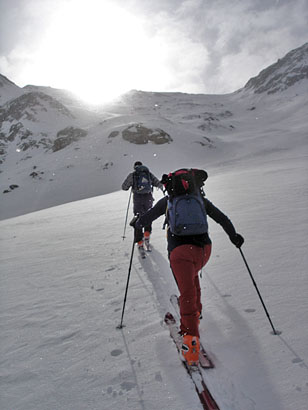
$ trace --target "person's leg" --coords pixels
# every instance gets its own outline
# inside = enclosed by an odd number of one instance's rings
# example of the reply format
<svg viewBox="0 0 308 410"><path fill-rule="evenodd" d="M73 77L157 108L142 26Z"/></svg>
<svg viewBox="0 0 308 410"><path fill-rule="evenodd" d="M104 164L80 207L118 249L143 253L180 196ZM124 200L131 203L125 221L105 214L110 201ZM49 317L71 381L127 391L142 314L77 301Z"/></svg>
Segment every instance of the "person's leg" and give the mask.
<svg viewBox="0 0 308 410"><path fill-rule="evenodd" d="M199 271L205 266L209 259L211 254L211 244L207 244L202 248L195 249L196 252L195 255L194 263L195 267L195 284L197 295L197 308L200 316L202 312L201 293L199 278Z"/></svg>
<svg viewBox="0 0 308 410"><path fill-rule="evenodd" d="M198 323L197 290L195 284L195 267L193 261L194 257L191 245L183 245L175 248L170 254L170 265L176 280L180 294L179 301L180 305L181 323L181 330L183 334L188 334L200 337L199 336Z"/></svg>
<svg viewBox="0 0 308 410"><path fill-rule="evenodd" d="M144 213L151 209L153 206L153 198L151 193L145 195L144 206ZM150 235L152 231L152 224L151 224L144 226L144 238L145 240L149 240L150 239Z"/></svg>
<svg viewBox="0 0 308 410"><path fill-rule="evenodd" d="M193 245L183 245L174 249L170 254L170 265L172 270L180 292L181 333L183 334L182 354L189 365L193 365L198 364L199 360L200 341L199 338L199 317L202 309L201 298L201 293L199 279L199 270L203 267L210 257L211 245L208 245L204 248L200 248Z"/></svg>
<svg viewBox="0 0 308 410"><path fill-rule="evenodd" d="M201 296L201 292L199 280L199 272L209 259L211 252L211 245L209 244L202 248L192 245L183 245L176 248L170 253L170 265L180 292L180 296L181 332L199 336L198 324L199 322L199 316L202 310Z"/></svg>
<svg viewBox="0 0 308 410"><path fill-rule="evenodd" d="M151 229L148 228L150 227L145 227L144 234L144 244L147 250L147 251L151 251L150 241L150 237Z"/></svg>
<svg viewBox="0 0 308 410"><path fill-rule="evenodd" d="M152 224L148 225L144 227L144 231L146 233L146 232L148 233L144 236L146 237L146 236L150 237L150 235L152 231Z"/></svg>
<svg viewBox="0 0 308 410"><path fill-rule="evenodd" d="M135 215L144 213L143 203L141 195L135 194L134 197L133 211ZM143 246L143 230L142 228L136 229L138 228L135 228L134 235L134 240L137 244L138 242L138 246Z"/></svg>
<svg viewBox="0 0 308 410"><path fill-rule="evenodd" d="M193 245L182 245L173 250L170 255L170 263L178 285L180 293L179 303L180 301L181 327L181 333L183 334L182 351L183 356L189 365L195 365L199 363L199 353L200 349L199 332L199 314L197 308L197 298L196 275L198 279L198 272L196 273L196 269L194 261L195 257L195 251Z"/></svg>
<svg viewBox="0 0 308 410"><path fill-rule="evenodd" d="M152 208L153 204L153 198L151 193L146 194L142 195L142 204L140 212L140 215L142 215ZM149 244L150 236L150 235L152 231L152 224L151 224L144 226L143 231L144 231L143 238L145 240L146 244Z"/></svg>

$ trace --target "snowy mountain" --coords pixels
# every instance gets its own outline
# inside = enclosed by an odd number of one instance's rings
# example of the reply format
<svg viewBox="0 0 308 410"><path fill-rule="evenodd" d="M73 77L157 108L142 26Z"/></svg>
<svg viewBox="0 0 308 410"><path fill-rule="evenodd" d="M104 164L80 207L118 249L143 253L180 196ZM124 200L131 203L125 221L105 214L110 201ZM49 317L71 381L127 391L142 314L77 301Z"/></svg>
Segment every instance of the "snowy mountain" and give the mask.
<svg viewBox="0 0 308 410"><path fill-rule="evenodd" d="M0 74L0 106L11 99L15 98L23 93L22 89L15 84L4 76Z"/></svg>
<svg viewBox="0 0 308 410"><path fill-rule="evenodd" d="M247 90L251 89L256 93L262 93L273 94L287 89L297 84L297 83L307 91L308 67L308 43L303 44L305 45L291 51L284 57L280 59L274 64L261 71L258 76L250 79L245 86Z"/></svg>
<svg viewBox="0 0 308 410"><path fill-rule="evenodd" d="M243 142L258 156L269 150L288 149L292 144L301 143L307 129L306 107L307 103L307 44L299 48L289 53L277 63L260 73L258 77L250 80L243 89L229 95L194 95L178 93L167 93L132 91L105 106L95 108L84 105L69 92L45 87L27 86L21 89L1 75L1 97L3 102L0 108L0 162L1 182L0 189L1 201L0 218L4 219L51 206L108 193L118 190L127 173L131 170L133 161L142 159L159 178L165 170L161 170L161 163L168 164L168 170L190 165L207 168L228 162L232 163L248 153L243 147ZM295 140L290 141L289 132L295 123L298 130ZM280 130L279 144L271 136L276 129Z"/></svg>

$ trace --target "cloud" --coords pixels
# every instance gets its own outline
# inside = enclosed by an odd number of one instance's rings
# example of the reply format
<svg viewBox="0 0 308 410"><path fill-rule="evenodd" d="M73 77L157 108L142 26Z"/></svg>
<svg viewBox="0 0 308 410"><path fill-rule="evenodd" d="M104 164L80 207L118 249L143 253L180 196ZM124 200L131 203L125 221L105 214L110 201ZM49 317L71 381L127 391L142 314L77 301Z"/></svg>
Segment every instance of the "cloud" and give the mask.
<svg viewBox="0 0 308 410"><path fill-rule="evenodd" d="M181 47L175 45L169 48L179 49L178 59L188 58L191 72L199 74L192 76L197 80L200 92L231 92L243 86L249 78L258 74L261 70L281 57L293 48L300 46L307 40L308 3L304 0L293 1L283 0L248 0L242 1L216 0L188 0L183 2L174 1L168 3L173 5L173 12L157 12L151 18L158 30L167 31L169 35L164 37L169 41L177 36L179 43L185 44L186 54ZM187 69L186 78L192 77ZM172 31L174 36L169 36ZM192 53L196 58L192 59ZM176 65L175 57L173 63Z"/></svg>
<svg viewBox="0 0 308 410"><path fill-rule="evenodd" d="M113 4L120 6L139 19L147 36L147 47L140 51L141 56L151 61L151 50L153 49L151 64L159 75L150 75L138 84L144 89L155 91L175 91L209 93L222 93L231 92L243 86L252 77L292 49L301 45L307 41L308 2L303 0L223 0L113 0ZM42 40L50 28L50 23L60 8L75 3L67 0L3 0L0 4L0 71L15 82L23 84L36 81L32 78L26 79L25 75L35 71L30 68L39 57L38 51L42 45ZM98 0L87 0L87 7L92 8ZM122 30L114 20L114 31ZM68 33L72 22L68 18L67 25ZM51 79L46 85L54 84ZM72 20L74 17L74 8L72 8ZM143 66L146 70L147 65L143 61ZM45 78L36 78L38 82ZM136 88L135 82L130 88ZM100 0L102 4L108 0Z"/></svg>

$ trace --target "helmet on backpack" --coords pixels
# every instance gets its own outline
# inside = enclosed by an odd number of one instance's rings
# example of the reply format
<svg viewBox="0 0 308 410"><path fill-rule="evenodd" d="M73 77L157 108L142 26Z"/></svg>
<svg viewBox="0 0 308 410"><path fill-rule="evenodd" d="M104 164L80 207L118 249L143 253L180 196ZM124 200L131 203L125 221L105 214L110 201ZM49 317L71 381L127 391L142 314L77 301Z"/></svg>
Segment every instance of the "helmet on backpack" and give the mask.
<svg viewBox="0 0 308 410"><path fill-rule="evenodd" d="M175 172L163 175L162 181L168 194L166 221L171 234L179 236L192 236L206 234L208 230L207 218L204 200L204 193L202 187L208 175L205 170L193 169L180 169Z"/></svg>
<svg viewBox="0 0 308 410"><path fill-rule="evenodd" d="M206 180L208 176L207 172L203 170L195 169L180 169L173 172L162 176L161 182L164 186L169 196L174 196L186 194L191 194L195 192L200 190Z"/></svg>

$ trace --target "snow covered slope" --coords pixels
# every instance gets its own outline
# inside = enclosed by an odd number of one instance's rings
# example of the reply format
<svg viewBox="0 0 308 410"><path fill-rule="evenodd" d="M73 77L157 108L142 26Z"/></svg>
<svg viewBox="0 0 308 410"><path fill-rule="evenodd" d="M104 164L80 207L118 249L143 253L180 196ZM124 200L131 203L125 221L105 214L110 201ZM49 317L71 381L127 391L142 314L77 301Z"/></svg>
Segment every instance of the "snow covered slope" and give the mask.
<svg viewBox="0 0 308 410"><path fill-rule="evenodd" d="M308 66L308 43L306 43L301 47L291 51L284 57L272 65L260 72L258 76L249 80L245 86L245 89L252 89L256 93L262 93L273 94L287 89L295 85L299 86L302 91L307 90Z"/></svg>
<svg viewBox="0 0 308 410"><path fill-rule="evenodd" d="M152 236L153 252L144 261L134 256L122 331L115 328L120 322L132 243L132 230L128 226L125 241L122 240L128 193L120 191L98 197L75 202L9 219L0 222L1 255L0 320L1 328L0 361L0 410L114 410L201 409L197 396L180 362L175 347L163 322L164 313L171 308L169 297L176 289L167 258L165 233L162 229L163 217L154 223ZM219 226L209 219L213 253L201 280L204 318L201 322L201 337L215 363L215 369L203 372L207 383L221 410L306 410L308 399L308 299L307 266L308 226L307 153L302 145L293 144L289 149L275 150L254 156L248 144L242 144L242 158L211 170L206 186L207 196L228 215L245 239L243 250L275 326L282 334L278 336L271 335L271 328L240 255ZM157 199L162 195L155 191Z"/></svg>

